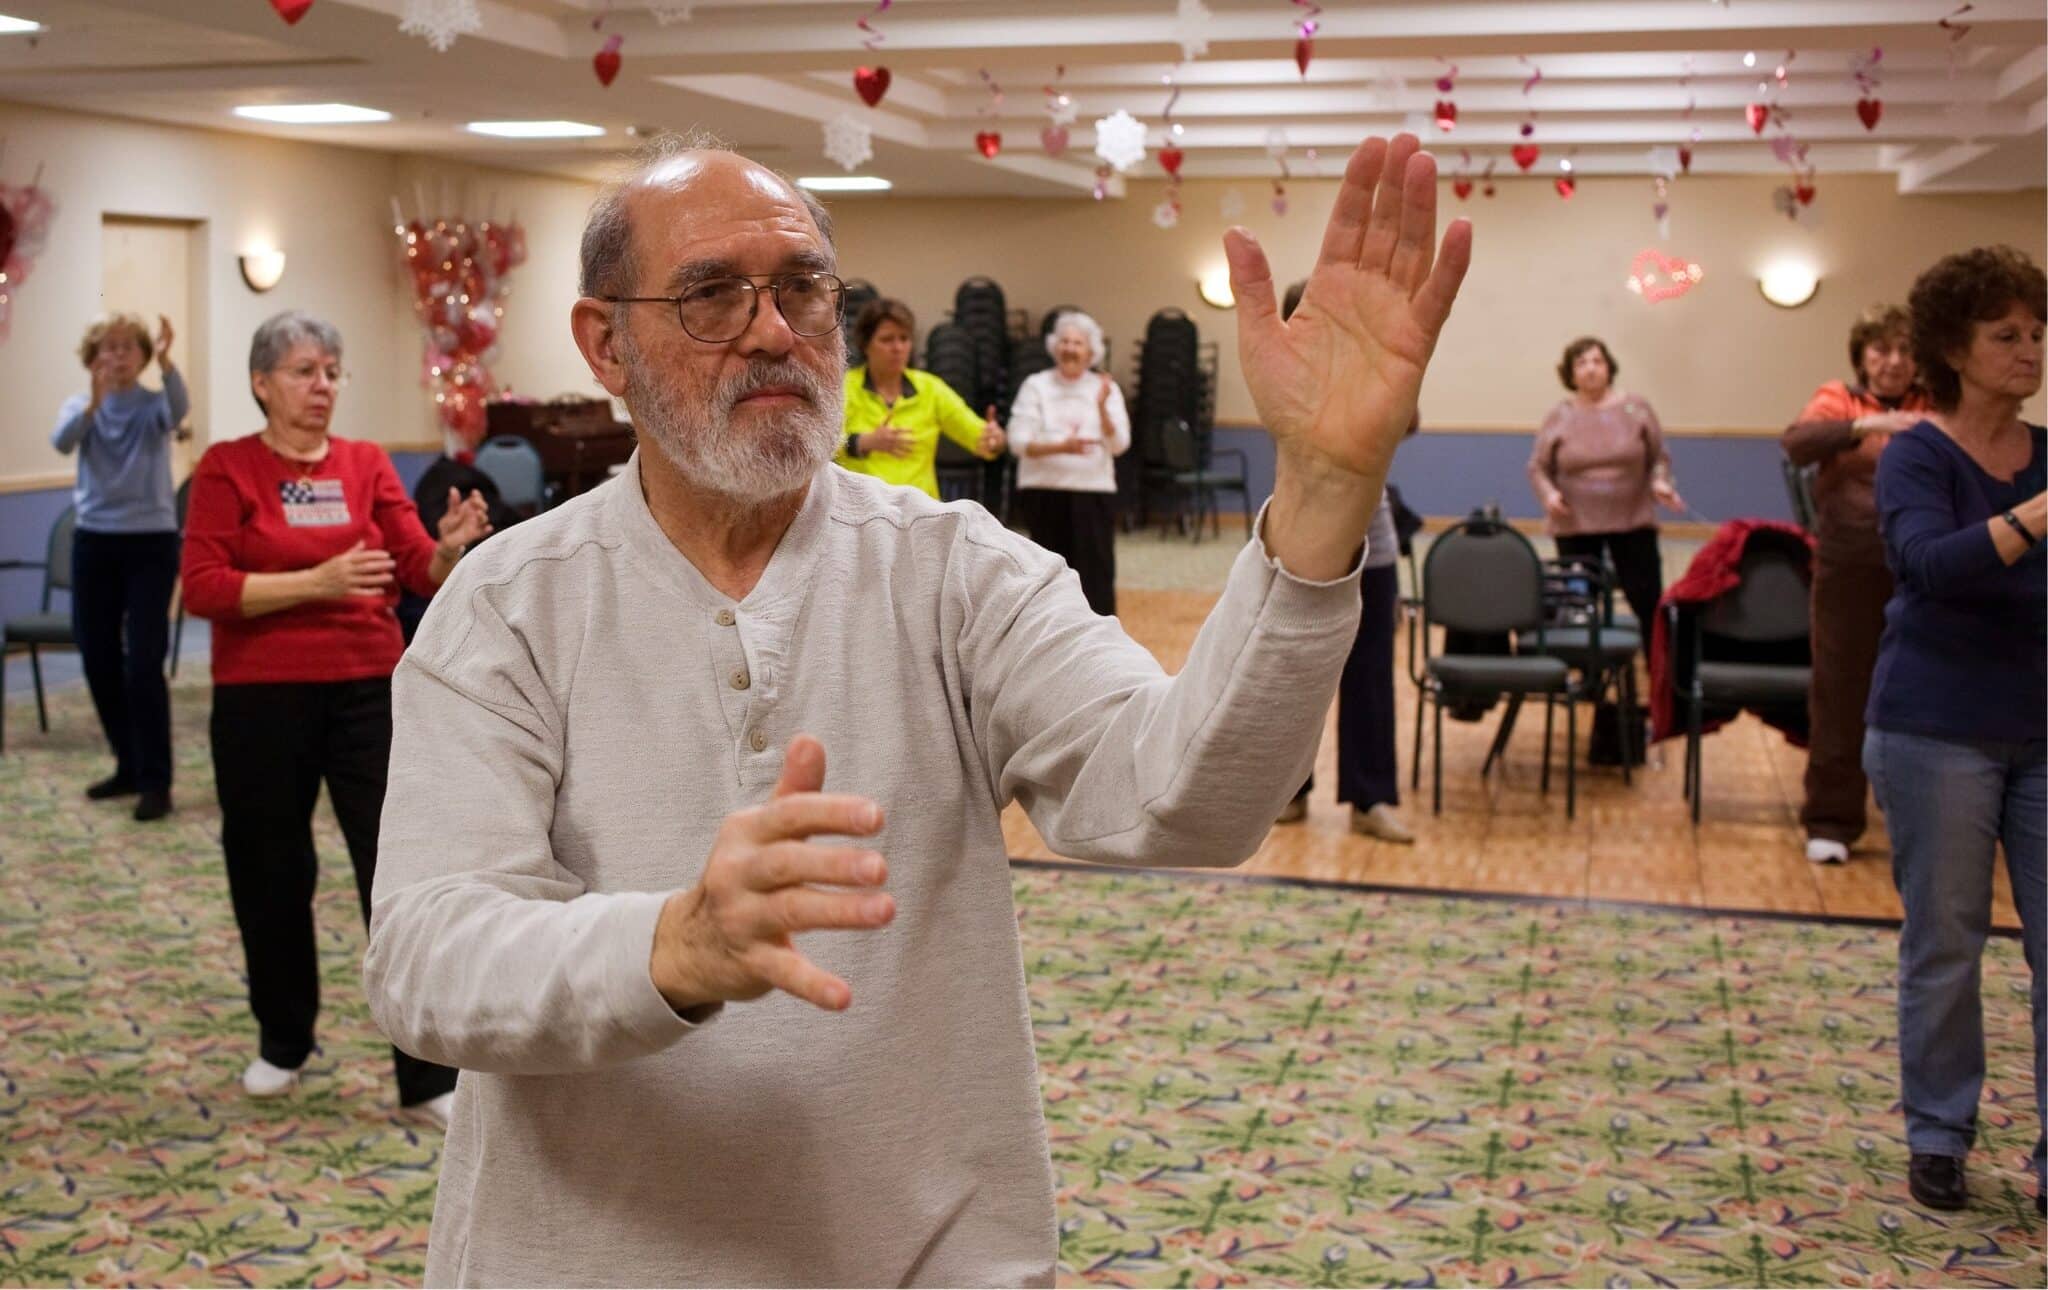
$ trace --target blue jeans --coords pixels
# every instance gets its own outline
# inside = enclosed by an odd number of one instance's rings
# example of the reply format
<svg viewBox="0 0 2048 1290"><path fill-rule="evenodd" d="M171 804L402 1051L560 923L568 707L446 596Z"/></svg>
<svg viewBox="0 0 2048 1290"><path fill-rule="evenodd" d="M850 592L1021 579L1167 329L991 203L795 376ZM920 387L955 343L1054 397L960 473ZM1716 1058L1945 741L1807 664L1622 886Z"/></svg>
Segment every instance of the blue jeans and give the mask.
<svg viewBox="0 0 2048 1290"><path fill-rule="evenodd" d="M2004 845L2030 973L2036 1110L2048 1124L2044 1106L2044 980L2039 956L2048 933L2044 817L2048 815L2048 740L2004 741L1935 738L1872 728L1866 734L1862 761L1884 811L1891 842L1894 879L1906 912L1899 950L1898 1011L1902 1096L1910 1152L1964 1158L1974 1145L1979 1099L1985 1072L1980 959L1990 922L1997 844ZM2037 1177L2042 1169L2044 1145L2037 1139L2032 1158Z"/></svg>

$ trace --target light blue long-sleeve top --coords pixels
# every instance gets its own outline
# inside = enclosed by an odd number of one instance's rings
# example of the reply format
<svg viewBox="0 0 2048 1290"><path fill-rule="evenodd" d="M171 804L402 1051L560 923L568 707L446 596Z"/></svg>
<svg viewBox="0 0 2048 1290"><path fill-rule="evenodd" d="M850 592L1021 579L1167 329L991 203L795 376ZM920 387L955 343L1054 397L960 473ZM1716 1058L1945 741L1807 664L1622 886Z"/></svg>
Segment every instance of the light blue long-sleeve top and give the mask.
<svg viewBox="0 0 2048 1290"><path fill-rule="evenodd" d="M165 370L161 392L138 386L111 394L88 416L89 396L80 394L65 400L50 441L59 452L80 452L74 496L79 529L105 533L176 532L178 527L169 455L171 433L184 419L190 407L187 390L178 369Z"/></svg>

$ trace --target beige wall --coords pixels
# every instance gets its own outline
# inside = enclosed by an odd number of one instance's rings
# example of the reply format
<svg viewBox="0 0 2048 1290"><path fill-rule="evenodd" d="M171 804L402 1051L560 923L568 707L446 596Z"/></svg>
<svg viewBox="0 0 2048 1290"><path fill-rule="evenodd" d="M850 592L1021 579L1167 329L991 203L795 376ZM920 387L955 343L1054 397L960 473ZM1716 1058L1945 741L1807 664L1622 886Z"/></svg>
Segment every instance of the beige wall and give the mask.
<svg viewBox="0 0 2048 1290"><path fill-rule="evenodd" d="M1422 404L1433 425L1529 426L1561 393L1552 370L1564 342L1585 331L1605 335L1624 370L1623 384L1648 396L1671 426L1721 429L1782 427L1819 381L1844 374L1847 328L1865 303L1903 298L1915 273L1940 255L1976 243L2007 241L2044 257L2044 194L1899 197L1889 177L1822 175L1813 221L1795 226L1771 210L1771 178L1687 178L1672 186L1672 238L1664 248L1702 263L1706 279L1686 297L1651 306L1624 288L1633 256L1657 243L1648 180L1588 179L1569 202L1557 198L1548 180L1503 180L1496 198L1457 202L1443 186L1445 207L1475 220L1474 266L1428 377ZM983 272L1003 284L1013 309L1075 303L1093 312L1113 338L1119 376L1150 312L1168 304L1185 309L1223 350L1219 420L1251 421L1252 409L1234 360L1234 314L1204 306L1194 288L1198 274L1222 263L1222 196L1235 187L1246 201L1242 220L1265 244L1280 285L1307 273L1336 187L1330 181L1294 183L1286 216L1272 213L1268 184L1189 182L1180 225L1163 231L1150 222L1163 185L1136 182L1128 199L1107 202L844 199L834 203L843 275L865 277L911 304L923 326L940 319L962 277ZM1765 303L1755 286L1756 272L1778 255L1809 256L1823 274L1823 288L1808 306L1788 312Z"/></svg>
<svg viewBox="0 0 2048 1290"><path fill-rule="evenodd" d="M419 335L399 273L390 225L390 195L402 193L409 210L416 177L434 189L424 162L391 154L149 124L0 103L0 137L7 140L5 180L25 183L39 161L58 208L47 246L16 296L11 333L0 353L0 487L70 475L70 461L49 447L48 435L62 399L86 386L73 350L84 328L101 309L101 217L110 214L204 221L203 251L194 266L203 318L180 319L183 355L204 335L206 360L186 377L203 391L212 422L198 428L212 438L232 438L260 428L259 414L246 395L247 340L260 320L281 309L304 308L328 318L342 330L352 382L337 410L336 433L390 443L417 443L437 436L430 403L419 384ZM516 211L529 226L531 259L514 274L497 371L515 390L540 397L595 388L568 338L567 309L574 296L576 237L592 191L587 185L500 172L461 169L447 177L451 194L464 183L479 204L495 192L501 215ZM235 259L245 249L266 242L286 250L289 265L279 288L259 296L243 285Z"/></svg>

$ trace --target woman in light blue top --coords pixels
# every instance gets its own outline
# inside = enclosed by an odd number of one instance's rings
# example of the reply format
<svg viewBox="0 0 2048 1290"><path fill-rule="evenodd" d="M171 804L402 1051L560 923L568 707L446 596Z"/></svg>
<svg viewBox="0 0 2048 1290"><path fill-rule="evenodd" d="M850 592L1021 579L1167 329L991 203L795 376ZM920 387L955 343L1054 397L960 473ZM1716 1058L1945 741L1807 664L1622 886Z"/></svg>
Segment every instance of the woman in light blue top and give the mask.
<svg viewBox="0 0 2048 1290"><path fill-rule="evenodd" d="M60 452L80 454L74 495L77 521L73 553L73 625L88 686L117 765L111 776L86 788L94 800L137 794L136 820L153 820L169 813L171 770L169 700L163 670L168 644L168 611L179 568L179 533L168 448L189 410L188 390L169 356L174 332L164 317L153 339L140 317L118 313L90 326L77 352L91 376L90 392L67 399L50 440ZM161 392L140 386L139 377L153 357L162 372Z"/></svg>

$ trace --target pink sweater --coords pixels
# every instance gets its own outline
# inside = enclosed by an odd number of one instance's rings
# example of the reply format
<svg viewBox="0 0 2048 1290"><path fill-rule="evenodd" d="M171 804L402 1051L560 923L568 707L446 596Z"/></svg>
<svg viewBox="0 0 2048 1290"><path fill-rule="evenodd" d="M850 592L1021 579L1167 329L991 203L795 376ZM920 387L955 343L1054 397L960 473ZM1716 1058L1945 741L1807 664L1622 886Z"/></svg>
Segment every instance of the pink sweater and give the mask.
<svg viewBox="0 0 2048 1290"><path fill-rule="evenodd" d="M1623 393L1592 409L1569 397L1552 408L1537 434L1527 470L1539 504L1560 493L1571 507L1565 518L1546 515L1547 529L1554 536L1624 532L1655 525L1651 486L1654 480L1671 480L1670 464L1659 421L1646 400Z"/></svg>

